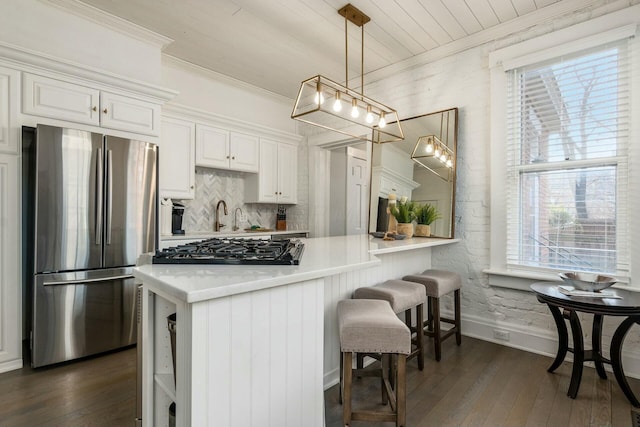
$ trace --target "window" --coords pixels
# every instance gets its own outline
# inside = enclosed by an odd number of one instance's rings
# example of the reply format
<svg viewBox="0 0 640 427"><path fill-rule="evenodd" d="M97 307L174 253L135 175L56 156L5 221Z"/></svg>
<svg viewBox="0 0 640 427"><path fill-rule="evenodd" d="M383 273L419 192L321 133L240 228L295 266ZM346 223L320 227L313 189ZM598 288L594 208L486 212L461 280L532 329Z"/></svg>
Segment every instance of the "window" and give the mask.
<svg viewBox="0 0 640 427"><path fill-rule="evenodd" d="M640 239L632 237L640 232L640 222L633 220L633 212L640 212L640 197L635 196L640 186L640 169L632 165L640 164L639 130L631 112L640 105L640 43L637 35L638 23L626 13L601 17L491 52L489 56L491 84L490 118L491 122L490 170L491 182L491 248L490 268L486 269L491 285L527 290L532 281L556 279L558 271L588 271L609 273L621 281L640 287L639 279L632 283L632 269L640 264Z"/></svg>
<svg viewBox="0 0 640 427"><path fill-rule="evenodd" d="M627 42L623 41L509 70L507 81L507 252L507 265L516 268L562 271L592 271L624 276L628 275L627 224L627 203L629 120L629 80Z"/></svg>

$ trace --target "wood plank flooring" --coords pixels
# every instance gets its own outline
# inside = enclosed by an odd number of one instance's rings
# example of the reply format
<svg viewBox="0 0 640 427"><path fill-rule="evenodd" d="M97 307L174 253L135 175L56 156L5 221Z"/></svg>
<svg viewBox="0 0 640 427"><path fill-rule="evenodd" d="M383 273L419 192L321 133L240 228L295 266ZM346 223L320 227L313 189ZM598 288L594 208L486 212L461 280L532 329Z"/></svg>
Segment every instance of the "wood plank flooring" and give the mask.
<svg viewBox="0 0 640 427"><path fill-rule="evenodd" d="M545 372L553 360L548 357L534 354L463 336L462 346L457 347L454 340L444 341L442 362L435 362L432 349L428 347L424 370L419 372L415 359L408 363L407 384L407 427L443 426L528 427L602 426L631 427L631 406L620 389L612 373L608 372L608 380L601 380L593 368L585 367L579 393L575 400L567 396L572 364L566 362L553 373ZM380 410L379 382L376 378L361 378L356 381L354 407ZM338 402L338 385L325 392L326 427L342 427L342 407ZM352 427L389 427L393 423L374 423L352 422ZM635 394L640 395L640 380L628 379Z"/></svg>
<svg viewBox="0 0 640 427"><path fill-rule="evenodd" d="M574 400L566 396L572 365L565 362L553 375L545 372L552 360L546 357L470 338L464 336L462 346L458 347L450 340L444 342L442 362L435 362L429 339L424 371L419 372L415 359L408 363L407 427L448 426L516 426L520 427L561 426L631 426L631 407L615 381L612 373L608 373L609 379L601 380L592 368L585 368L578 397ZM0 427L29 427L50 426L133 427L135 415L135 347L101 356L35 370L28 367L0 375ZM379 408L379 382L371 377L356 380L354 404ZM341 427L342 406L338 404L338 386L325 391L326 426ZM390 427L393 423L375 423L353 422L352 427ZM631 388L640 396L640 380L630 379Z"/></svg>

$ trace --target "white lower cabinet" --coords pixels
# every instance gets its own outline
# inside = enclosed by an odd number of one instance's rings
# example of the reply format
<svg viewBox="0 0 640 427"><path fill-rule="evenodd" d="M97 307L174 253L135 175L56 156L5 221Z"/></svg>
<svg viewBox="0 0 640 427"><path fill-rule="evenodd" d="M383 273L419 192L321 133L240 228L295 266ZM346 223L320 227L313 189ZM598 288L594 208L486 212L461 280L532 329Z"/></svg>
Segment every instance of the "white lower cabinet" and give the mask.
<svg viewBox="0 0 640 427"><path fill-rule="evenodd" d="M188 199L193 199L195 192L195 122L176 118L164 117L162 121L161 132L161 141L159 153L159 170L160 196L165 198Z"/></svg>
<svg viewBox="0 0 640 427"><path fill-rule="evenodd" d="M260 138L260 166L259 173L246 179L245 195L248 202L261 203L272 203L293 204L297 203L297 146L262 138Z"/></svg>
<svg viewBox="0 0 640 427"><path fill-rule="evenodd" d="M19 161L19 157L14 155L0 154L0 296L0 372L4 372L22 367L22 354L21 350L22 332L21 301L20 252L20 232Z"/></svg>

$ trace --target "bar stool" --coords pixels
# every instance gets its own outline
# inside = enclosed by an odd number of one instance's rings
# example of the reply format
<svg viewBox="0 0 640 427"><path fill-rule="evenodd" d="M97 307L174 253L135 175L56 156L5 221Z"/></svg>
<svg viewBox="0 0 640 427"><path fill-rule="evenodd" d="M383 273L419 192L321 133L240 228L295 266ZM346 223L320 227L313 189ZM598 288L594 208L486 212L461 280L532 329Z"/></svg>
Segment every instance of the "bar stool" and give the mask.
<svg viewBox="0 0 640 427"><path fill-rule="evenodd" d="M441 361L441 342L455 333L457 345L461 344L460 296L461 278L458 273L441 270L429 269L417 275L408 275L403 277L403 280L419 283L424 285L426 294L428 301L428 311L427 320L423 325L427 328L423 331L426 335L434 338L435 356L437 361ZM454 291L454 319L446 318L440 316L440 298L445 295ZM442 334L441 327L441 321L455 325Z"/></svg>
<svg viewBox="0 0 640 427"><path fill-rule="evenodd" d="M341 353L340 376L341 395L343 406L343 424L348 427L352 420L373 421L388 421L395 422L397 427L405 427L406 417L406 357L411 351L411 334L407 326L399 319L387 301L364 299L339 300L337 308ZM353 411L352 401L353 353L380 353L382 357L381 379L383 404L389 403L393 412L371 411ZM394 371L393 386L389 378L389 371ZM395 360L396 369L390 369L392 356Z"/></svg>
<svg viewBox="0 0 640 427"><path fill-rule="evenodd" d="M371 287L362 287L355 290L353 294L353 299L376 299L388 301L395 314L405 313L405 323L409 328L412 334L412 351L407 358L407 361L417 356L419 370L423 370L424 366L423 334L419 325L424 325L423 308L426 298L424 287L420 284L413 282L402 280L389 280ZM416 313L416 326L412 327L411 312L415 307ZM358 364L358 368L362 368L362 355L359 355ZM417 336L413 339L414 331Z"/></svg>

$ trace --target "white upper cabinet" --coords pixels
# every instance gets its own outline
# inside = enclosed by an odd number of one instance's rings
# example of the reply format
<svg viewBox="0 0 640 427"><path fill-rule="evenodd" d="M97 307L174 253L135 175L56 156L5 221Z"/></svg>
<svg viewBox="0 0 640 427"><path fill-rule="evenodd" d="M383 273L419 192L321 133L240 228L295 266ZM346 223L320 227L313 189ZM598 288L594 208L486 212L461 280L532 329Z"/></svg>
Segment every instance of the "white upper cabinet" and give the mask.
<svg viewBox="0 0 640 427"><path fill-rule="evenodd" d="M19 128L16 119L19 72L8 68L0 67L0 152L12 154L18 154L18 132Z"/></svg>
<svg viewBox="0 0 640 427"><path fill-rule="evenodd" d="M165 198L188 199L193 199L195 192L195 123L190 121L165 117L162 120L162 126L161 142L159 154L159 170L160 196Z"/></svg>
<svg viewBox="0 0 640 427"><path fill-rule="evenodd" d="M241 171L248 172L258 172L259 164L259 138L256 136L217 128L201 124L196 124L196 165L206 167Z"/></svg>
<svg viewBox="0 0 640 427"><path fill-rule="evenodd" d="M38 75L27 73L23 73L23 112L27 114L98 126L113 129L152 135L158 135L160 120L160 105L135 98L117 94L78 84Z"/></svg>
<svg viewBox="0 0 640 427"><path fill-rule="evenodd" d="M161 112L159 105L124 96L102 91L100 94L100 122L101 126L109 128L146 134L157 134L160 122Z"/></svg>
<svg viewBox="0 0 640 427"><path fill-rule="evenodd" d="M246 179L245 195L248 202L293 204L297 203L297 146L262 138L260 138L260 166L259 173Z"/></svg>

